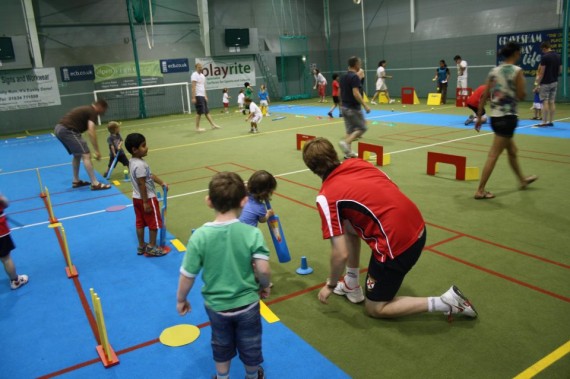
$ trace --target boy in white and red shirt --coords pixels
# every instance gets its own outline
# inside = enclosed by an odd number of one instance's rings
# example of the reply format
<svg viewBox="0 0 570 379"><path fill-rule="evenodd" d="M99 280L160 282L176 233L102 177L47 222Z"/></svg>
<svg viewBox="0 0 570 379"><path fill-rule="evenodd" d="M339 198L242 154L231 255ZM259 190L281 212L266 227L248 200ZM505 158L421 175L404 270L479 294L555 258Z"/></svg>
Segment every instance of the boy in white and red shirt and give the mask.
<svg viewBox="0 0 570 379"><path fill-rule="evenodd" d="M348 159L341 164L333 145L325 138L317 138L306 143L303 149L303 160L310 170L324 180L317 198L317 204L322 223L323 239L330 239L332 244L330 275L325 286L319 291L318 299L325 304L332 293L345 296L353 303L365 302L366 311L371 317L390 318L425 312L442 312L448 315L459 313L476 318L477 312L455 285L440 297L396 297L397 293L406 275L419 258L426 241L425 223L420 212L414 203L402 193L386 174L369 163L358 158ZM359 268L361 239L367 242L372 251L366 281L366 299L359 284ZM341 278L346 263L347 269L346 275Z"/></svg>
<svg viewBox="0 0 570 379"><path fill-rule="evenodd" d="M10 280L11 289L17 289L28 282L28 275L17 275L16 268L11 258L10 253L15 247L15 246L10 235L10 229L7 223L7 218L4 211L8 206L8 202L7 198L0 194L0 259Z"/></svg>

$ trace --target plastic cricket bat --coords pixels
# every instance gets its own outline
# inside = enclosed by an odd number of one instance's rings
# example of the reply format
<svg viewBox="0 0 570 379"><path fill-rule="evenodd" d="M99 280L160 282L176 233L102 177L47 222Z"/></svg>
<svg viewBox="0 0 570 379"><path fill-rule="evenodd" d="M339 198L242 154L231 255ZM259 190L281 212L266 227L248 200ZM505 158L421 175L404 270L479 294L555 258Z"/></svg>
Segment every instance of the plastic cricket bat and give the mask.
<svg viewBox="0 0 570 379"><path fill-rule="evenodd" d="M163 196L163 206L161 210L162 222L162 227L160 231L159 240L159 246L165 246L166 228L166 223L167 201L167 196L168 190L166 186L163 186L164 195Z"/></svg>
<svg viewBox="0 0 570 379"><path fill-rule="evenodd" d="M268 218L267 222L274 246L280 263L285 263L291 260L289 251L283 230L281 224L280 220L278 215L274 215ZM267 209L272 209L269 201L266 201L266 205Z"/></svg>
<svg viewBox="0 0 570 379"><path fill-rule="evenodd" d="M121 149L122 141L121 141L118 146L118 148L116 151L116 153L113 161L108 171L107 175L105 179L108 180L110 179L112 172L116 166L118 161L118 159Z"/></svg>

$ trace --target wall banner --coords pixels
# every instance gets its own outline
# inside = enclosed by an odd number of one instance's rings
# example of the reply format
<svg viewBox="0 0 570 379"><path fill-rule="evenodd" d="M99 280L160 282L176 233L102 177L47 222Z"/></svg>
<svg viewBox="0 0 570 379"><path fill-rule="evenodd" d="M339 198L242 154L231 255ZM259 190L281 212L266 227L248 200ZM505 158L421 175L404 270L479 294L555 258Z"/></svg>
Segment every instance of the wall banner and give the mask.
<svg viewBox="0 0 570 379"><path fill-rule="evenodd" d="M94 83L96 89L111 89L129 87L134 87L138 86L136 71L136 67L134 62L117 63L99 64L94 65L95 73L95 78ZM141 61L139 63L142 86L149 85L163 84L163 75L158 61ZM127 95L127 92L123 92L110 92L114 97Z"/></svg>
<svg viewBox="0 0 570 379"><path fill-rule="evenodd" d="M92 65L84 65L80 66L68 66L60 67L60 74L62 82L78 81L93 80L95 79L94 66Z"/></svg>
<svg viewBox="0 0 570 379"><path fill-rule="evenodd" d="M8 72L0 72L0 111L4 111L44 107L61 105L61 101L55 68L37 68L39 69L19 70Z"/></svg>
<svg viewBox="0 0 570 379"><path fill-rule="evenodd" d="M513 41L521 45L521 57L518 64L523 70L525 76L535 77L542 55L540 46L543 41L550 41L552 50L561 55L562 51L562 29L554 29L552 30L514 33L497 35L497 65L502 64L502 58L499 53L502 48L509 42Z"/></svg>
<svg viewBox="0 0 570 379"><path fill-rule="evenodd" d="M203 67L203 73L206 77L206 90L229 88L238 88L243 87L245 82L249 82L251 86L255 86L256 82L255 67L253 58L238 59L234 58L196 58L196 64L201 63Z"/></svg>
<svg viewBox="0 0 570 379"><path fill-rule="evenodd" d="M164 74L182 72L189 72L189 63L187 58L180 59L170 59L160 60L160 64L161 72Z"/></svg>

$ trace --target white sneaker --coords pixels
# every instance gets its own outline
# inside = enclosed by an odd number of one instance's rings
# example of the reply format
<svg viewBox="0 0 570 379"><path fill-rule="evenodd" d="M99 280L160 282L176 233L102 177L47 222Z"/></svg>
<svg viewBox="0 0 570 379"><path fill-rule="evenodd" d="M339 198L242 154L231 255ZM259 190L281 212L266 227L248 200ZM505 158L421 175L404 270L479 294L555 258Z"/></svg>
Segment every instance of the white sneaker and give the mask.
<svg viewBox="0 0 570 379"><path fill-rule="evenodd" d="M18 275L18 276L17 280L11 280L10 285L12 290L18 289L20 287L28 283L28 276L26 275Z"/></svg>
<svg viewBox="0 0 570 379"><path fill-rule="evenodd" d="M395 102L395 101L396 100L392 99L388 102L391 104Z"/></svg>
<svg viewBox="0 0 570 379"><path fill-rule="evenodd" d="M440 298L444 303L448 305L450 309L449 312L445 312L446 315L457 314L462 314L466 316L475 318L478 314L474 307L469 301L454 284L448 291L443 294Z"/></svg>
<svg viewBox="0 0 570 379"><path fill-rule="evenodd" d="M337 284L333 291L336 294L342 296L346 296L349 301L356 304L364 301L365 299L362 289L360 285L355 288L351 289L346 285L343 277Z"/></svg>
<svg viewBox="0 0 570 379"><path fill-rule="evenodd" d="M378 104L377 103L373 101L369 102L374 105Z"/></svg>
<svg viewBox="0 0 570 379"><path fill-rule="evenodd" d="M349 154L351 151L350 147L349 146L346 142L347 141L341 140L338 144L341 149L345 154Z"/></svg>

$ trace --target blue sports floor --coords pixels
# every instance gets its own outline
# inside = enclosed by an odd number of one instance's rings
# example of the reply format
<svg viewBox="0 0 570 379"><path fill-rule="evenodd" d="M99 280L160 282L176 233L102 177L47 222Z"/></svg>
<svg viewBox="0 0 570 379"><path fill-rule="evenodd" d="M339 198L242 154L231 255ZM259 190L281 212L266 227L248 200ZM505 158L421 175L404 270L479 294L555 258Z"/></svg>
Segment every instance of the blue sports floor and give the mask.
<svg viewBox="0 0 570 379"><path fill-rule="evenodd" d="M179 268L183 255L175 249L163 258L148 258L137 256L133 213L130 200L115 187L106 191L90 191L88 187L71 190L69 156L56 138L49 134L0 141L0 190L11 202L7 212L16 248L12 254L19 272L30 276L29 284L15 291L10 290L4 274L0 275L0 351L1 361L0 378L64 377L83 378L208 378L215 372L211 354L209 328L198 281L189 298L193 308L190 315L182 318L176 313L175 300ZM270 324L264 321L263 341L266 373L269 377L344 378L348 376L280 322ZM93 287L101 298L109 340L121 362L105 370L95 350L97 344L89 291ZM42 199L36 169L39 165L42 184L49 190L55 216L64 226L73 263L79 274L78 278L68 279L65 270L65 262L53 229L48 228L48 215ZM177 348L165 347L157 339L164 328L182 323L192 324L201 327L201 336L191 344ZM231 377L243 377L244 369L237 357L232 363ZM108 213L107 207L127 204L126 210Z"/></svg>

